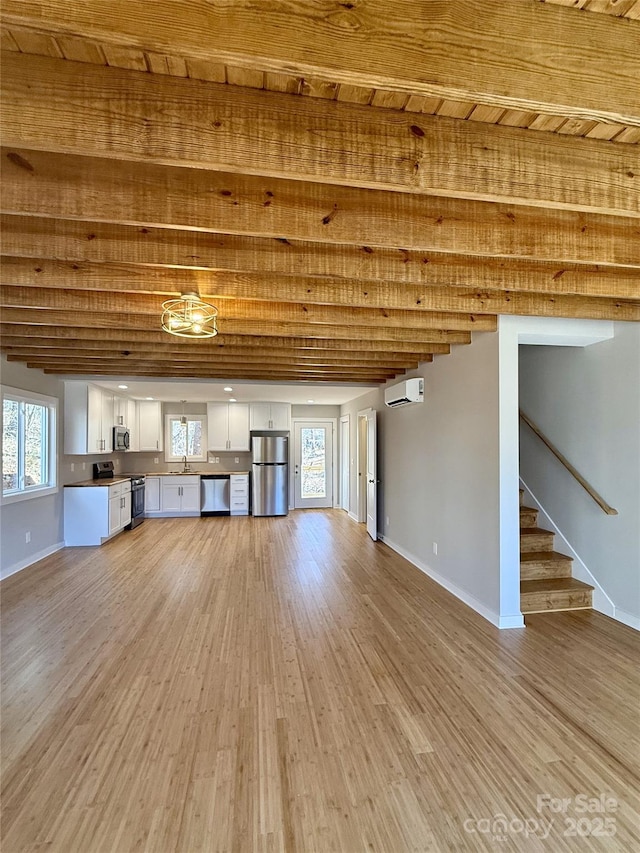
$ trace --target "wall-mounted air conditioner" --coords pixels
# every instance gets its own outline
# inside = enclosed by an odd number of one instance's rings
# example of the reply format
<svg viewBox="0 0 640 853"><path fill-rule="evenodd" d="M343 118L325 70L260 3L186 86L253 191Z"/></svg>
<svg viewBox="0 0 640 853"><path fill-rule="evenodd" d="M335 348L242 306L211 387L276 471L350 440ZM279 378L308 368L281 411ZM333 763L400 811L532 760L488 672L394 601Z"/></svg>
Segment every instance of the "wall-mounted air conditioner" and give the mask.
<svg viewBox="0 0 640 853"><path fill-rule="evenodd" d="M424 401L424 382L423 378L412 378L390 387L385 390L385 405L389 407L395 407Z"/></svg>

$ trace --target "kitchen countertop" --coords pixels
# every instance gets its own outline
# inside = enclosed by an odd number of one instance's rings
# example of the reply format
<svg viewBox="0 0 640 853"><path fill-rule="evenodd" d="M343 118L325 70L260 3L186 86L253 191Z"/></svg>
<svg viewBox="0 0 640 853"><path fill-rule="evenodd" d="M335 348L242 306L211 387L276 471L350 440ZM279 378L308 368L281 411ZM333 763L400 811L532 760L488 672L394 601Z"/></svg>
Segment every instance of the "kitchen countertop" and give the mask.
<svg viewBox="0 0 640 853"><path fill-rule="evenodd" d="M218 470L214 471L188 471L190 472L175 471L147 472L143 475L148 477L159 476L213 476L218 475L222 476L239 475L248 475L250 471L239 471L235 470L231 471L223 471ZM142 477L142 474L137 475Z"/></svg>
<svg viewBox="0 0 640 853"><path fill-rule="evenodd" d="M114 476L113 478L93 479L64 484L64 488L75 487L101 487L110 486L122 483L129 482L130 484L131 476Z"/></svg>

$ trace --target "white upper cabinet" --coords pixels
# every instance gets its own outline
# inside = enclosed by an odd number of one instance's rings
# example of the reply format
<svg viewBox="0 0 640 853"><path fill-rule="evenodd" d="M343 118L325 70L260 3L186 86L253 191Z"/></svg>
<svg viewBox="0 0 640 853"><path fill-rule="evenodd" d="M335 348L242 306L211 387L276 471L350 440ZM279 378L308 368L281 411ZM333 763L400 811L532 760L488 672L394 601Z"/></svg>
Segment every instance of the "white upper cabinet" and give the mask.
<svg viewBox="0 0 640 853"><path fill-rule="evenodd" d="M290 430L291 405L287 403L255 403L251 405L250 430Z"/></svg>
<svg viewBox="0 0 640 853"><path fill-rule="evenodd" d="M229 410L228 414L229 432L229 445L228 449L231 451L249 451L250 447L249 426L249 408L248 404L232 404L228 406Z"/></svg>
<svg viewBox="0 0 640 853"><path fill-rule="evenodd" d="M75 381L66 381L65 386L64 413L64 453L71 455L92 455L112 452L113 423L113 395L101 388L90 383Z"/></svg>
<svg viewBox="0 0 640 853"><path fill-rule="evenodd" d="M140 449L139 442L138 404L136 400L128 399L126 401L126 409L125 424L129 431L130 435L130 451L137 451Z"/></svg>
<svg viewBox="0 0 640 853"><path fill-rule="evenodd" d="M113 399L113 426L125 426L130 432L135 425L136 411L136 400L130 400L126 397L120 397L116 394Z"/></svg>
<svg viewBox="0 0 640 853"><path fill-rule="evenodd" d="M249 450L249 404L233 403L207 403L208 451L235 451L240 452Z"/></svg>
<svg viewBox="0 0 640 853"><path fill-rule="evenodd" d="M139 451L163 451L163 435L162 406L159 401L148 401L138 401L138 434L137 438Z"/></svg>

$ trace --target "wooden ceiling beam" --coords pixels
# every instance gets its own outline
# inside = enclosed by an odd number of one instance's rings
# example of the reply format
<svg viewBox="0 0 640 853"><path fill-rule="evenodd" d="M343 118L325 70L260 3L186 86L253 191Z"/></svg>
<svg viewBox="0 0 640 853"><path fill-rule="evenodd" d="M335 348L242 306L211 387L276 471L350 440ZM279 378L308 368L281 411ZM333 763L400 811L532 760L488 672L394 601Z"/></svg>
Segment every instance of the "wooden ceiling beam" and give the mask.
<svg viewBox="0 0 640 853"><path fill-rule="evenodd" d="M151 50L161 54L304 77L318 77L350 85L420 93L425 96L486 103L507 108L636 124L640 111L637 81L637 29L610 17L570 15L572 11L543 4L497 0L415 0L408 9L405 0L335 5L301 3L252 5L245 2L207 3L196 0L179 6L171 0L112 0L107 4L98 0L67 0L63 8L53 0L3 0L2 18L7 25L29 27L38 31Z"/></svg>
<svg viewBox="0 0 640 853"><path fill-rule="evenodd" d="M388 192L144 164L136 164L18 149L3 149L2 211L11 214L92 222L79 241L101 239L101 233L92 230L93 222L136 226L142 229L158 228L316 242L360 247L364 255L370 247L507 258L518 257L565 263L599 263L638 266L637 242L640 237L640 221L632 216L619 217L401 193ZM202 239L190 255L201 252ZM155 239L159 244L165 239L161 232Z"/></svg>
<svg viewBox="0 0 640 853"><path fill-rule="evenodd" d="M283 336L351 340L369 340L395 342L411 342L414 350L423 344L432 342L433 333L428 330L365 326L338 326L329 324L289 323L282 322L275 324L270 321L248 320L226 320L220 323L220 334L277 337ZM117 329L124 333L130 330L152 330L159 327L156 319L147 314L96 313L90 310L65 310L9 307L2 310L3 321L7 323L49 327L56 326L74 327L80 325L97 330L104 328ZM466 333L449 333L459 335Z"/></svg>
<svg viewBox="0 0 640 853"><path fill-rule="evenodd" d="M369 337L358 340L354 337L334 340L304 336L284 336L238 335L224 334L205 341L190 342L193 346L208 349L242 348L248 351L269 349L280 350L302 349L312 353L353 351L365 353L390 352L398 354L445 353L449 351L448 345L421 342L387 341L377 340ZM94 341L117 341L125 346L140 343L157 344L161 346L174 345L168 335L159 329L123 329L102 327L97 331L86 315L81 316L75 325L70 321L65 325L45 325L39 312L31 310L7 309L0 314L0 338L4 341L27 334L31 339L55 337L61 340Z"/></svg>
<svg viewBox="0 0 640 853"><path fill-rule="evenodd" d="M402 329L419 331L424 340L439 343L471 343L470 332L442 330L442 322L432 323L430 315L415 311L355 308L345 306L307 305L292 303L268 303L263 301L235 300L230 299L218 301L220 327L234 321L255 321L275 323L307 323L311 325L365 326L374 329ZM44 288L40 289L2 285L0 289L0 307L25 307L57 310L140 315L147 315L159 324L162 308L162 298L137 294L112 294L102 291L73 291Z"/></svg>
<svg viewBox="0 0 640 853"><path fill-rule="evenodd" d="M103 377L109 377L130 380L145 378L170 379L178 378L186 380L195 379L230 382L244 380L256 382L261 381L291 382L297 385L308 383L311 387L324 383L333 385L340 384L357 387L374 387L383 383L387 380L383 376L377 381L358 379L348 375L329 376L323 375L301 377L296 374L265 373L259 377L236 374L232 376L225 374L219 374L207 371L202 372L192 371L188 373L173 375L168 375L161 370L148 370L132 376L124 375L116 368L92 375L97 379ZM69 368L50 369L32 365L36 369L42 370L44 374L64 376L68 379L77 378L85 379L91 375L79 369Z"/></svg>
<svg viewBox="0 0 640 853"><path fill-rule="evenodd" d="M640 150L634 145L616 146L605 142L523 129L363 106L250 89L6 51L2 56L3 143L32 149L150 163L367 188L622 215L630 211L640 215Z"/></svg>
<svg viewBox="0 0 640 853"><path fill-rule="evenodd" d="M244 361L264 364L267 359L270 363L291 362L323 364L347 364L354 363L377 364L396 367L408 367L425 358L427 354L403 355L390 352L372 353L354 351L334 352L325 350L317 352L301 349L290 349L260 348L254 351L246 347L228 347L206 348L201 345L194 347L187 344L183 346L140 344L134 345L108 341L73 340L63 341L53 338L37 338L26 334L21 337L7 337L1 342L0 349L7 354L19 355L40 353L54 357L71 353L81 353L88 357L106 357L131 359L156 357L162 359L195 360ZM446 354L450 349L448 345L432 345L437 354Z"/></svg>
<svg viewBox="0 0 640 853"><path fill-rule="evenodd" d="M53 358L28 355L23 356L11 355L6 357L8 361L17 361L40 366L46 365L52 368L58 367L81 366L86 373L99 373L102 367L109 368L115 367L125 372L134 372L150 369L163 369L168 373L176 371L187 372L194 370L212 370L220 372L231 373L239 370L246 374L258 376L266 371L293 373L303 376L311 374L340 375L349 375L366 379L371 378L375 380L381 377L392 377L404 371L400 368L395 369L378 366L371 368L358 366L328 365L324 366L287 364L289 365L253 365L240 362L230 362L222 364L215 362L168 361L152 358L145 360L141 359L123 364L120 359L88 359L82 356L63 358Z"/></svg>
<svg viewBox="0 0 640 853"><path fill-rule="evenodd" d="M36 258L11 257L3 234L2 270L4 283L23 286L173 295L196 290L204 298L227 298L391 308L425 311L431 288L458 287L617 298L636 298L640 292L640 266L632 270L502 260L498 261L441 254L407 253L403 264L401 252L388 250L357 251L359 255L373 258L376 254L395 255L394 269L405 269L405 281L382 280L364 275L365 264L358 259L359 274L354 263L350 276L336 269L332 275L278 270L264 271L262 258L256 258L250 271L231 270L220 267L209 269L180 268L123 263L51 260L44 256ZM449 319L457 324L454 328L490 328L491 319L461 314L453 317L432 314L428 321L444 326ZM284 260L289 247L298 267L306 256L312 269L314 249L327 249L316 244L305 243L304 256L289 243L280 251L271 240L273 255ZM350 254L354 261L356 251L332 246L335 253Z"/></svg>
<svg viewBox="0 0 640 853"><path fill-rule="evenodd" d="M292 303L270 303L256 300L218 300L220 327L231 331L230 323L249 321L262 321L276 324L307 323L315 336L319 325L362 326L377 330L405 329L409 332L416 330L427 340L455 343L470 342L470 332L432 329L427 314L417 311L374 309ZM498 314L597 319L640 320L640 299L615 299L549 294L535 294L442 287L428 289L420 299L423 310L465 312L476 314ZM42 308L94 312L104 315L128 312L153 317L159 323L162 298L136 294L112 294L101 291L85 291L9 286L0 287L0 305L6 307Z"/></svg>
<svg viewBox="0 0 640 853"><path fill-rule="evenodd" d="M4 258L2 265L3 279L7 286L31 290L35 295L21 303L41 307L78 306L85 298L107 300L114 308L127 300L136 312L158 314L163 299L187 292L198 292L202 298L217 304L222 318L239 319L254 315L278 321L296 319L314 322L371 324L459 331L483 330L496 331L495 317L460 312L430 310L443 297L448 302L448 289L410 286L392 283L364 282L314 278L299 279L238 274L218 274L200 273L189 280L183 277L181 285L173 270L167 270L168 280L163 281L162 271L138 267L114 268L110 265L69 264L53 261L32 262L25 259ZM61 290L67 295L63 298L56 296Z"/></svg>
<svg viewBox="0 0 640 853"><path fill-rule="evenodd" d="M56 365L35 361L26 361L26 367L42 370L46 373L52 373L83 376L103 376L108 375L131 379L147 376L155 376L159 378L193 378L216 379L227 381L236 381L242 379L257 381L268 380L293 381L361 383L375 385L385 382L389 377L385 374L366 376L357 375L347 371L343 373L328 373L320 371L313 373L302 372L295 370L281 370L266 368L258 372L250 371L240 367L232 371L192 367L168 367L153 365L137 368L135 372L123 372L122 366L117 363L103 365L98 369L92 365L81 362Z"/></svg>
<svg viewBox="0 0 640 853"><path fill-rule="evenodd" d="M189 364L206 366L217 365L225 369L229 365L243 365L249 368L264 369L266 358L260 353L245 355L198 354L181 352L164 352L160 350L151 350L129 351L125 357L118 349L92 350L81 347L58 349L33 347L25 344L20 347L1 347L9 360L47 359L53 362L69 359L92 361L117 361L134 366L141 362L151 361L166 364ZM400 363L379 359L372 360L364 358L358 360L334 357L324 358L308 358L291 355L270 356L268 362L270 366L279 367L287 366L311 369L370 370L395 373L417 366L418 361L404 361Z"/></svg>

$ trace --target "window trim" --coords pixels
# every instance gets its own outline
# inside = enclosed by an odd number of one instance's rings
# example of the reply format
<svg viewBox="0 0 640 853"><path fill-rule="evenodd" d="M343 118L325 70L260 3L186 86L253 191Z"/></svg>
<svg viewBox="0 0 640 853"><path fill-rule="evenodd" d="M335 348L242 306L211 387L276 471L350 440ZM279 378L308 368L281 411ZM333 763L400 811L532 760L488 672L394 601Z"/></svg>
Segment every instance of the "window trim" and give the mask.
<svg viewBox="0 0 640 853"><path fill-rule="evenodd" d="M206 462L208 458L207 437L207 416L204 414L196 414L194 415L185 415L187 421L199 421L202 425L202 455L187 455L187 462ZM183 462L183 456L173 456L171 453L171 422L180 420L182 416L179 414L173 413L165 415L165 461L170 462Z"/></svg>
<svg viewBox="0 0 640 853"><path fill-rule="evenodd" d="M42 485L29 487L7 493L3 491L0 497L0 505L4 505L42 497L59 493L57 432L58 424L58 398L32 391L1 385L0 390L0 395L2 399L2 411L0 411L0 425L4 438L4 400L8 399L20 403L42 406L48 410L47 425L47 458L48 476L47 483ZM19 444L19 455L24 456L24 437ZM0 456L0 474L4 475L2 456Z"/></svg>

